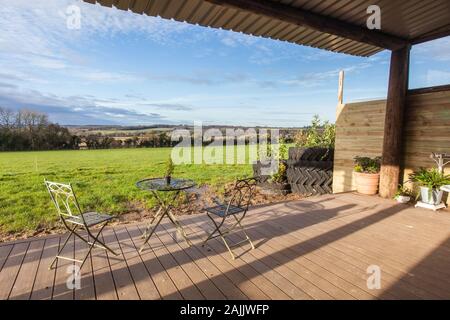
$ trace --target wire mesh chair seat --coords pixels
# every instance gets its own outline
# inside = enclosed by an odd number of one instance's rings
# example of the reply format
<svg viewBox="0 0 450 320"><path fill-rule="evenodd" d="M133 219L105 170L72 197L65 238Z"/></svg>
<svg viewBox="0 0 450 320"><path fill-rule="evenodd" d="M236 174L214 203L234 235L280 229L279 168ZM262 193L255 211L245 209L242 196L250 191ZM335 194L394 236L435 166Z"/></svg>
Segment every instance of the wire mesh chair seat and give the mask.
<svg viewBox="0 0 450 320"><path fill-rule="evenodd" d="M255 248L250 238L241 223L247 213L256 185L256 178L249 178L247 179L237 180L233 189L231 192L231 196L228 201L220 202L215 200L216 206L205 208L207 215L214 225L214 229L203 242L201 246L205 246L208 241L215 238L220 237L228 250L233 260L236 258L236 257L231 248L239 245L245 242L249 243L253 249ZM241 232L244 236L243 240L233 244L231 244L227 241L226 237L235 232ZM231 226L226 226L225 223L227 219L233 217ZM222 218L217 222L214 218L216 217Z"/></svg>
<svg viewBox="0 0 450 320"><path fill-rule="evenodd" d="M60 259L81 263L80 268L82 268L88 257L94 247L100 248L108 251L115 255L119 255L98 238L106 226L113 218L112 216L95 212L82 212L76 196L71 184L65 184L53 182L45 180L44 181L53 203L56 208L61 221L69 233L62 246L60 247L56 256L50 264L49 269L52 269L56 261ZM67 244L72 235L77 237L88 245L88 251L82 260L75 259L68 257L62 256L61 253ZM99 230L94 234L91 228L99 225ZM77 231L83 229L88 235L84 236Z"/></svg>
<svg viewBox="0 0 450 320"><path fill-rule="evenodd" d="M216 215L220 217L223 217L227 215L231 215L243 212L246 209L232 205L228 206L227 204L220 204L216 206L204 209L208 212Z"/></svg>
<svg viewBox="0 0 450 320"><path fill-rule="evenodd" d="M95 212L87 212L85 213L84 213L79 216L74 216L67 218L66 217L66 221L74 224L82 225L86 224L89 227L94 226L99 224L113 219L113 217L109 215Z"/></svg>

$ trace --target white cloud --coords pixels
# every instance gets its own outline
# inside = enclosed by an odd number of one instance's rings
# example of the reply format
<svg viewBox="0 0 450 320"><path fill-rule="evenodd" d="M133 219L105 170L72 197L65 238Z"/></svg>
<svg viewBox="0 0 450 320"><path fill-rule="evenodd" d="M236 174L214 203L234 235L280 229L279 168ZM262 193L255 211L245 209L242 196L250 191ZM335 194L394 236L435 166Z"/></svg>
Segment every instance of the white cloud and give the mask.
<svg viewBox="0 0 450 320"><path fill-rule="evenodd" d="M250 46L256 43L259 39L256 37L241 33L224 30L217 30L217 35L221 38L221 42L225 45L231 47L235 47L243 45L248 46Z"/></svg>
<svg viewBox="0 0 450 320"><path fill-rule="evenodd" d="M441 61L445 62L450 61L450 37L447 37L436 40L424 43L413 47L413 53L417 54L421 58L426 59L428 62L430 58L435 61Z"/></svg>
<svg viewBox="0 0 450 320"><path fill-rule="evenodd" d="M372 66L372 63L366 62L363 63L355 64L351 66L322 72L317 72L304 74L293 79L289 79L280 81L280 83L288 85L299 86L307 88L317 87L325 83L329 80L334 79L337 81L339 73L342 69L346 74L358 73Z"/></svg>
<svg viewBox="0 0 450 320"><path fill-rule="evenodd" d="M7 0L0 8L0 59L11 74L20 75L20 78L39 78L38 73L44 73L48 70L65 72L67 76L77 77L81 80L96 81L126 81L135 80L140 77L133 75L107 71L90 68L86 63L87 57L80 57L80 52L89 46L90 42L99 37L112 38L121 34L136 34L150 41L155 41L162 45L169 43L174 40L170 35L181 33L190 26L184 23L178 23L157 18L134 14L113 8L113 9L74 0L36 0L31 3L27 0ZM81 28L77 30L67 29L67 21L66 8L70 5L78 5L81 10Z"/></svg>
<svg viewBox="0 0 450 320"><path fill-rule="evenodd" d="M439 70L429 70L426 76L427 86L432 86L438 84L446 84L450 83L450 72L443 71Z"/></svg>

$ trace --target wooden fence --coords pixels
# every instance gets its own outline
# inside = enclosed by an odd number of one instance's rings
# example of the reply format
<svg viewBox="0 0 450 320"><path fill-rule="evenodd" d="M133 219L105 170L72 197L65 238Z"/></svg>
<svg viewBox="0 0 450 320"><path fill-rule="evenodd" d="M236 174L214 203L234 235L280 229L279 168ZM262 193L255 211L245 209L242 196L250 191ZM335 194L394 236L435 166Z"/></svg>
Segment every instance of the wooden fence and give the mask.
<svg viewBox="0 0 450 320"><path fill-rule="evenodd" d="M337 110L335 156L334 160L333 193L355 190L355 183L353 175L353 157L358 156L381 156L382 148L386 100L381 100L363 102L340 105ZM443 152L450 153L450 91L443 91L439 92L409 94L405 115L402 168L404 181L408 180L408 174L420 167L430 168L435 167L435 163L430 157L431 152ZM450 165L446 169L446 173L450 174Z"/></svg>

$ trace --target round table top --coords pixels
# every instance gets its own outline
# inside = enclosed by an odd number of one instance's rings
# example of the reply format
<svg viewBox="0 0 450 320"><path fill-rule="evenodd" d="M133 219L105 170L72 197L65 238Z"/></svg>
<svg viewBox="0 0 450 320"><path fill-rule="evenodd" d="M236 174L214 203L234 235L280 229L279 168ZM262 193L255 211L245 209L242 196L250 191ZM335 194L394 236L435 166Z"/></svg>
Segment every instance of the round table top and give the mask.
<svg viewBox="0 0 450 320"><path fill-rule="evenodd" d="M170 184L167 185L166 178L151 178L138 181L136 184L137 187L143 190L154 191L176 191L185 190L193 187L197 184L193 180L185 179L171 178Z"/></svg>

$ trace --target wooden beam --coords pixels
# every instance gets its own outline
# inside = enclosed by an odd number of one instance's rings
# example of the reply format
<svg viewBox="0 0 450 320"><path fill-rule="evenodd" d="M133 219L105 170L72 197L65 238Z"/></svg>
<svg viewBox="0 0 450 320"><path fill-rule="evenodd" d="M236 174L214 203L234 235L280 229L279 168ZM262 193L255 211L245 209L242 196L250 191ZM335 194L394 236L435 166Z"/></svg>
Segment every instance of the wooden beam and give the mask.
<svg viewBox="0 0 450 320"><path fill-rule="evenodd" d="M412 39L411 42L412 45L420 44L426 42L434 40L448 36L450 36L450 23L446 25L438 28L419 37Z"/></svg>
<svg viewBox="0 0 450 320"><path fill-rule="evenodd" d="M404 112L408 88L410 45L392 52L390 69L388 93L386 108L381 170L380 181L380 196L386 198L392 198L398 188L400 175L400 167L402 151L402 137Z"/></svg>
<svg viewBox="0 0 450 320"><path fill-rule="evenodd" d="M450 84L446 85L445 85L429 87L422 88L412 89L408 91L408 95L413 95L430 93L448 91L450 91Z"/></svg>
<svg viewBox="0 0 450 320"><path fill-rule="evenodd" d="M381 48L396 50L401 48L408 44L407 40L375 30L370 30L367 28L351 24L337 19L322 15L281 3L267 0L205 0L214 4L244 10L255 14L262 15L301 26L356 41L369 44Z"/></svg>

